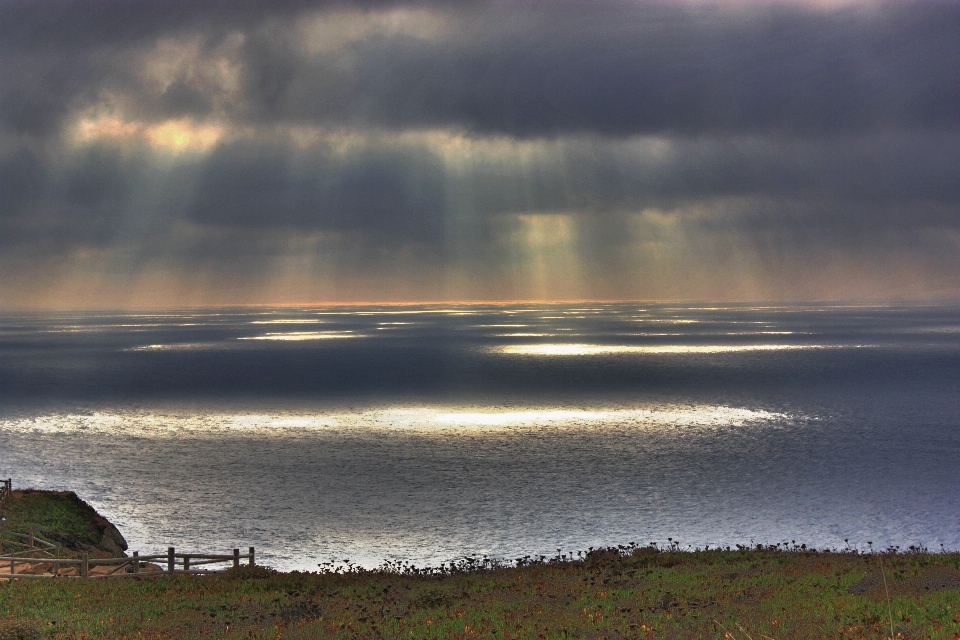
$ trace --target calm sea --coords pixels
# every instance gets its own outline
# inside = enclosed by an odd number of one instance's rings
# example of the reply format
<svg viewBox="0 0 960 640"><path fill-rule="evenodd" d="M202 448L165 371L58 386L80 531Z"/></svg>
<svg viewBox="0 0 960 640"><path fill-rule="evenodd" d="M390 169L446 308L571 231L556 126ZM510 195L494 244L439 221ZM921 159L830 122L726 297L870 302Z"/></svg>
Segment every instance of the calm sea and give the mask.
<svg viewBox="0 0 960 640"><path fill-rule="evenodd" d="M560 305L451 305L228 309L160 313L8 314L0 317L0 475L21 486L74 490L120 527L133 548L145 553L167 548L208 552L255 545L263 561L281 568L310 570L330 560L374 566L387 559L433 564L472 554L506 558L622 543L679 540L682 546L790 542L818 547L913 545L960 550L960 306L689 306L630 304Z"/></svg>

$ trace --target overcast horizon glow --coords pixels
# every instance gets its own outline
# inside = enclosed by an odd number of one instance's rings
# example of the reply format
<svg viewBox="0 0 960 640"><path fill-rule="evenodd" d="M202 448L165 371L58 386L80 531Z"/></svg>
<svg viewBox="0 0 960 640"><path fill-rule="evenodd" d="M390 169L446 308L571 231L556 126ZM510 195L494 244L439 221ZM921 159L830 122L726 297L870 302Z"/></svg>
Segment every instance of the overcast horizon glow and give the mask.
<svg viewBox="0 0 960 640"><path fill-rule="evenodd" d="M488 300L949 301L960 298L960 7L954 2L691 2L563 1L558 3L414 1L409 0L131 3L120 0L0 1L0 310ZM334 337L326 332L300 332L301 340Z"/></svg>

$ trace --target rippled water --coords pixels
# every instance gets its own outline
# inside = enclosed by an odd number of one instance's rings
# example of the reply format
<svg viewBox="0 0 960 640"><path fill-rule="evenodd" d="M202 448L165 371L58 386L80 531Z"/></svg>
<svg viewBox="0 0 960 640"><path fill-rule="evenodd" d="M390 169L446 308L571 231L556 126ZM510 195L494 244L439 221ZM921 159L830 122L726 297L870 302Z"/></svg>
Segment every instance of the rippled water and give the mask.
<svg viewBox="0 0 960 640"><path fill-rule="evenodd" d="M469 554L512 557L609 544L674 540L691 545L794 541L820 547L911 545L960 549L960 310L956 307L697 307L592 304L535 306L483 305L214 310L149 314L78 314L8 315L0 318L0 477L13 476L15 485L73 489L119 525L134 549L218 550L254 544L266 561L278 567L311 569L321 562L346 559L370 566L392 558L434 564Z"/></svg>

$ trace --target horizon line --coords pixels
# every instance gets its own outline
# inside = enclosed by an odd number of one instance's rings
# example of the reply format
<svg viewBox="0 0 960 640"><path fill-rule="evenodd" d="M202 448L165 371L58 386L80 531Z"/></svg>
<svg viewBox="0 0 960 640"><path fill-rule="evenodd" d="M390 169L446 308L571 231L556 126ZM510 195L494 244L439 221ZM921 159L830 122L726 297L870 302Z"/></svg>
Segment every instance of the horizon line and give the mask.
<svg viewBox="0 0 960 640"><path fill-rule="evenodd" d="M447 305L462 306L566 305L575 304L632 304L661 305L678 304L694 306L703 305L780 307L795 307L820 305L853 307L906 305L911 306L960 306L960 294L953 297L935 298L881 298L860 300L839 298L820 298L791 300L753 299L725 300L721 299L684 298L668 299L615 298L604 299L598 298L485 300L481 299L404 301L388 300L284 302L228 303L144 306L136 305L125 307L116 305L59 307L42 305L4 308L0 305L0 314L12 313L105 312L133 312L220 309L277 309L343 307L406 307Z"/></svg>

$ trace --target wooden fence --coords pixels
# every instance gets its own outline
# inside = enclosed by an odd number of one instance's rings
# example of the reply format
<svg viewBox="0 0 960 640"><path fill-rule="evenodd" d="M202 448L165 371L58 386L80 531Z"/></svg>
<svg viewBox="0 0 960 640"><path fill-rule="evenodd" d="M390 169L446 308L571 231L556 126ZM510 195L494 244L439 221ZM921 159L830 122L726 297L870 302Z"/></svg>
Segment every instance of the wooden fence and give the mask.
<svg viewBox="0 0 960 640"><path fill-rule="evenodd" d="M250 566L255 566L255 547L249 547L247 554L241 554L239 549L234 548L230 554L177 553L174 547L169 547L166 553L142 556L135 550L131 557L111 558L90 558L87 552L81 553L79 558L63 558L60 546L36 536L33 532L27 534L0 529L0 579L72 577L95 578L118 577L138 577L193 574L209 574L240 567L242 561L247 561ZM0 508L12 489L12 480L0 480ZM209 564L221 566L208 568Z"/></svg>
<svg viewBox="0 0 960 640"><path fill-rule="evenodd" d="M81 553L79 558L61 558L58 547L56 557L48 551L37 548L24 552L0 556L0 579L72 577L91 578L126 577L143 577L179 575L209 575L241 566L241 561L247 561L250 566L255 566L255 547L249 547L247 554L241 554L239 549L233 549L231 554L177 553L174 547L169 547L166 554L140 555L135 550L129 558L90 558L88 552ZM197 569L200 565L227 565L225 567ZM19 564L22 570L32 573L16 572Z"/></svg>
<svg viewBox="0 0 960 640"><path fill-rule="evenodd" d="M38 537L33 533L27 534L9 531L0 530L0 554L9 548L16 549L8 555L26 557L59 557L60 547L55 544Z"/></svg>

